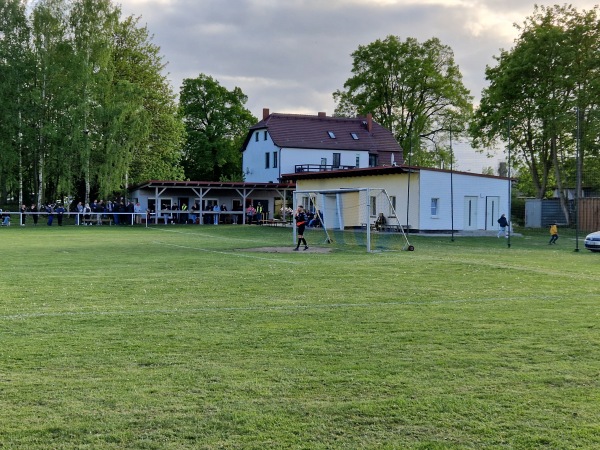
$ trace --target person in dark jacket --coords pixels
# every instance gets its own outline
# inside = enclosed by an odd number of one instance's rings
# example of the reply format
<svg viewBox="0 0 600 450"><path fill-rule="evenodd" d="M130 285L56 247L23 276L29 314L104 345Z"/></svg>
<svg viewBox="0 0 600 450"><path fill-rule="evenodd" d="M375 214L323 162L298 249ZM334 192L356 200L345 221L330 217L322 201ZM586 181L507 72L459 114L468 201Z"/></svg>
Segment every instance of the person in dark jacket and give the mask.
<svg viewBox="0 0 600 450"><path fill-rule="evenodd" d="M65 210L65 208L61 205L63 204L59 204L56 209L55 211L57 215L57 221L59 226L62 226L63 222L63 217Z"/></svg>
<svg viewBox="0 0 600 450"><path fill-rule="evenodd" d="M498 221L497 221L499 225L499 231L497 235L498 239L501 235L508 237L507 231L508 223L507 218L506 220L505 214L502 214Z"/></svg>
<svg viewBox="0 0 600 450"><path fill-rule="evenodd" d="M295 218L297 230L297 239L298 237L297 245L294 249L294 251L298 251L302 242L304 245L304 250L307 250L309 248L305 239L303 235L307 224L308 218L306 214L302 205L299 205L295 214Z"/></svg>
<svg viewBox="0 0 600 450"><path fill-rule="evenodd" d="M32 218L34 226L37 225L38 221L39 218L37 205L34 202L31 206L30 211L32 214Z"/></svg>
<svg viewBox="0 0 600 450"><path fill-rule="evenodd" d="M52 227L54 215L54 207L52 204L48 204L46 207L47 219L47 225Z"/></svg>

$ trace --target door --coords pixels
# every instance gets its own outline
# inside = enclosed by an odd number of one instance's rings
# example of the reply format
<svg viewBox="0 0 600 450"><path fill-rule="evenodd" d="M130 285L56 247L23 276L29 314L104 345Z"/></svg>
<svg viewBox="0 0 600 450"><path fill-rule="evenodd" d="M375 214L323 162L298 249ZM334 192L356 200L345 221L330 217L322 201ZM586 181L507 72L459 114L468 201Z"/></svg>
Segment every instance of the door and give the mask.
<svg viewBox="0 0 600 450"><path fill-rule="evenodd" d="M477 230L477 207L478 197L474 196L465 196L464 201L464 230Z"/></svg>
<svg viewBox="0 0 600 450"><path fill-rule="evenodd" d="M498 228L498 224L497 221L500 215L499 210L499 196L487 196L486 199L486 230L494 230Z"/></svg>

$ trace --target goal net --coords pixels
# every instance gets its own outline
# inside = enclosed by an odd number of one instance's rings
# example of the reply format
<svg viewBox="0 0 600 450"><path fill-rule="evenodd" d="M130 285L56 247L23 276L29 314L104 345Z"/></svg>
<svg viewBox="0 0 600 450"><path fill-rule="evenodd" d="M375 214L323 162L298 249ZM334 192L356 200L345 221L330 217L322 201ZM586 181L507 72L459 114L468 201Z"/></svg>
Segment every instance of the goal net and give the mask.
<svg viewBox="0 0 600 450"><path fill-rule="evenodd" d="M415 250L409 242L404 227L401 223L395 209L395 198L390 198L384 188L350 188L344 189L295 191L293 199L294 210L301 204L310 218L304 235L310 245L326 244L341 249L360 249L368 252L379 251ZM297 238L295 226L293 236L295 242Z"/></svg>

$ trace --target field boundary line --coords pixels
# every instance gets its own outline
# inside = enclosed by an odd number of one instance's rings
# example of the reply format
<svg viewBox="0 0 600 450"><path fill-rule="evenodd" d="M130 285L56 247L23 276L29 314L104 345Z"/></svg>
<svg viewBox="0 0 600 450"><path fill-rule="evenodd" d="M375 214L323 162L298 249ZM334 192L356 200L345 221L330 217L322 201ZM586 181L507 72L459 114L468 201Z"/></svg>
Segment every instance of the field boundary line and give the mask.
<svg viewBox="0 0 600 450"><path fill-rule="evenodd" d="M223 251L213 250L176 244L167 243L158 241L154 241L153 243L162 245L190 250L203 251L201 252L211 253L234 256L267 261L273 262L293 264L295 265L302 264L306 263L303 261L294 261L283 259L279 259L263 257L250 254L232 251Z"/></svg>
<svg viewBox="0 0 600 450"><path fill-rule="evenodd" d="M190 236L203 237L213 239L225 240L227 241L236 240L242 242L249 242L261 244L265 244L263 240L255 239L243 239L243 238L227 236L227 237L203 232L203 231L196 233L174 229L149 228L151 229L162 232L179 234L184 235Z"/></svg>
<svg viewBox="0 0 600 450"><path fill-rule="evenodd" d="M274 305L227 307L180 308L101 311L97 310L91 311L76 311L25 313L0 315L0 320L12 320L51 317L119 316L117 315L127 316L169 314L194 314L208 312L257 311L286 311L320 309L365 308L376 307L421 306L440 306L452 304L472 304L493 302L506 303L529 301L533 300L550 301L561 301L565 299L560 296L541 296L529 297L491 297L466 299L419 301L366 302L356 303L309 304L295 305ZM583 296L578 294L577 299L588 298L596 298L596 295L591 294Z"/></svg>

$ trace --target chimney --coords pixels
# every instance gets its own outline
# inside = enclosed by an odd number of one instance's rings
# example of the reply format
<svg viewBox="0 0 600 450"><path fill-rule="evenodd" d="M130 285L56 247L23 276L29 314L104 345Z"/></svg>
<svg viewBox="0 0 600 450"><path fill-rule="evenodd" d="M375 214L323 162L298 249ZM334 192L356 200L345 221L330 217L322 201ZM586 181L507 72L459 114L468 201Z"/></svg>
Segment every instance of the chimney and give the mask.
<svg viewBox="0 0 600 450"><path fill-rule="evenodd" d="M367 116L367 130L368 132L372 132L373 124L372 118L372 114L370 113L368 113Z"/></svg>
<svg viewBox="0 0 600 450"><path fill-rule="evenodd" d="M263 108L263 120L266 120L270 114L269 108Z"/></svg>
<svg viewBox="0 0 600 450"><path fill-rule="evenodd" d="M326 112L318 112L318 116L319 118L326 117Z"/></svg>

